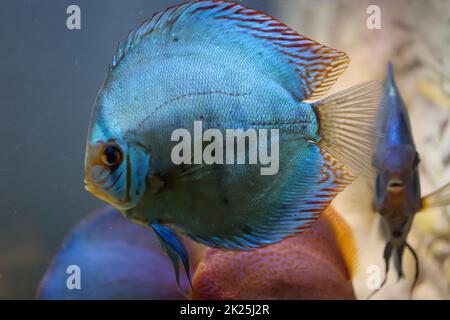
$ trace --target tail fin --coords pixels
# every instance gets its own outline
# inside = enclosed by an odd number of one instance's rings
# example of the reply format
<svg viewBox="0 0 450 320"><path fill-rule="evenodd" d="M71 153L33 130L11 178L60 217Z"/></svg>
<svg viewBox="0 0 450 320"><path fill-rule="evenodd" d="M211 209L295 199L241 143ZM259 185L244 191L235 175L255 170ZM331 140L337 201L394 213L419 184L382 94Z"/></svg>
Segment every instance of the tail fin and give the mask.
<svg viewBox="0 0 450 320"><path fill-rule="evenodd" d="M450 205L450 183L449 183L432 193L422 198L422 209L433 207L444 206Z"/></svg>
<svg viewBox="0 0 450 320"><path fill-rule="evenodd" d="M382 94L382 87L380 83L374 81L360 84L349 89L342 91L314 104L315 109L318 115L321 140L319 144L324 150L349 168L355 175L369 177L372 170L371 162L373 153L377 139L377 127L378 109L380 105Z"/></svg>

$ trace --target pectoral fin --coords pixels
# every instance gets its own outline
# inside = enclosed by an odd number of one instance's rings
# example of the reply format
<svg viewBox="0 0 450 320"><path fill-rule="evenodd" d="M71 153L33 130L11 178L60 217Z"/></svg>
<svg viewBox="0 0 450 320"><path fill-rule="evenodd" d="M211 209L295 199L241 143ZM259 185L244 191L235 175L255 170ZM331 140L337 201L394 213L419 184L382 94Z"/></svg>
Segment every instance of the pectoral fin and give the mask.
<svg viewBox="0 0 450 320"><path fill-rule="evenodd" d="M181 242L177 237L174 232L170 227L156 223L149 224L156 234L163 250L166 252L171 261L173 265L176 279L178 286L180 286L179 275L179 260L181 260L185 270L188 280L192 287L190 275L188 254L186 250Z"/></svg>
<svg viewBox="0 0 450 320"><path fill-rule="evenodd" d="M444 206L450 205L450 183L449 183L432 193L422 198L422 208L420 209L427 209L425 208Z"/></svg>

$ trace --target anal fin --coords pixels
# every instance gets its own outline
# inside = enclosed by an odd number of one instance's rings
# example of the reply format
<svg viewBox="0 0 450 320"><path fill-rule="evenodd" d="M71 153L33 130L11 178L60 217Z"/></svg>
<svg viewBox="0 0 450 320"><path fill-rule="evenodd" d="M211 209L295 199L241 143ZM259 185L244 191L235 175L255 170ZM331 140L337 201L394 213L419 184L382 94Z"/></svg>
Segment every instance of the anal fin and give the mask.
<svg viewBox="0 0 450 320"><path fill-rule="evenodd" d="M323 161L320 171L321 174L316 187L311 186L309 192L302 196L303 204L299 204L299 208L298 213L301 213L305 220L309 222L301 226L300 230L302 231L308 228L318 219L320 215L331 203L335 196L354 180L356 177L351 171L347 170L345 166L339 162L329 154L323 150L320 151Z"/></svg>
<svg viewBox="0 0 450 320"><path fill-rule="evenodd" d="M310 142L305 150L290 160L288 174L283 180L283 184L272 186L278 192L267 192L267 197L272 197L276 199L274 202L275 208L267 211L263 214L258 210L251 208L245 212L246 220L240 227L227 229L226 233L209 236L190 234L189 236L196 241L209 246L229 250L251 250L279 242L288 237L307 230L320 216L323 211L328 207L335 196L354 180L355 176L330 155L325 152L314 142ZM305 165L305 157L309 163Z"/></svg>

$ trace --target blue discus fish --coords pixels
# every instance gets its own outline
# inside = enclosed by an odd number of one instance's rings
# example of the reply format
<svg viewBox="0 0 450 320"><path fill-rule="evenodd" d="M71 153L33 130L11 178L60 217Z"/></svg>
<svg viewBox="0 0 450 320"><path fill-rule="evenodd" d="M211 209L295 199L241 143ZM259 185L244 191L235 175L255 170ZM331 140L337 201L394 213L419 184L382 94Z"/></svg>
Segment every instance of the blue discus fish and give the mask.
<svg viewBox="0 0 450 320"><path fill-rule="evenodd" d="M390 259L393 253L396 271L399 279L404 276L402 268L402 258L405 247L411 252L415 260L416 272L412 288L414 288L419 275L419 263L417 255L412 247L407 241L407 237L412 225L415 214L426 207L450 205L450 183L426 197L421 198L421 193L418 167L420 159L414 143L407 109L401 97L394 79L392 64L389 66L385 82L384 97L380 108L378 129L380 133L380 138L374 155L373 164L376 170L375 193L375 210L380 213L389 233L387 242L384 251L386 274L381 287L386 283ZM378 288L372 295L379 290Z"/></svg>
<svg viewBox="0 0 450 320"><path fill-rule="evenodd" d="M371 167L371 152L374 145L377 109L382 91L376 82L364 83L315 103L304 101L318 98L330 88L350 62L347 55L302 36L270 16L236 3L206 0L185 3L156 14L128 36L124 43L120 45L95 103L89 129L85 162L85 184L87 190L114 206L128 218L152 228L173 263L177 278L180 259L189 275L188 254L175 235L174 228L205 245L230 250L249 250L272 244L308 228L341 190ZM204 130L213 129L223 132L228 129L279 129L279 169L277 175L261 175L258 164L174 164L170 155L176 143L170 140L175 129L192 129L195 121L202 121Z"/></svg>

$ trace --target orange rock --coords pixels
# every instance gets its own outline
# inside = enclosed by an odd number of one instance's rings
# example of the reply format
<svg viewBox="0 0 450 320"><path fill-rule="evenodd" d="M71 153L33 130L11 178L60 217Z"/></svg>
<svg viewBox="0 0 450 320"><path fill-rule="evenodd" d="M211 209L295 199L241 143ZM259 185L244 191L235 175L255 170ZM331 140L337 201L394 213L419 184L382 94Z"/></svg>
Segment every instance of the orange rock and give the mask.
<svg viewBox="0 0 450 320"><path fill-rule="evenodd" d="M194 290L190 292L190 298L195 299L356 299L350 279L355 265L353 257L355 252L352 232L349 227L337 213L334 209L330 208L323 213L321 218L308 230L294 237L289 238L277 244L249 252L238 252L224 251L210 248L206 250L202 261L199 265L193 279Z"/></svg>

